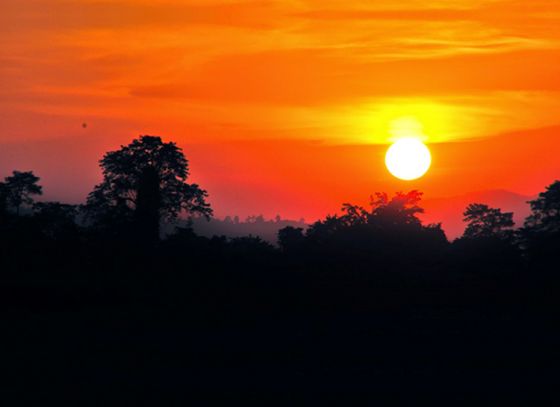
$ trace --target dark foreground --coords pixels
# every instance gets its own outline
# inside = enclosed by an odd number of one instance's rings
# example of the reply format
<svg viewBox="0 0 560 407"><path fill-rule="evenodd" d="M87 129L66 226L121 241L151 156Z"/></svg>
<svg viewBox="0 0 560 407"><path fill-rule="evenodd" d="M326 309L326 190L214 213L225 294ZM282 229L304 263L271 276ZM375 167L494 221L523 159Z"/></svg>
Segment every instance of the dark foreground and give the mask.
<svg viewBox="0 0 560 407"><path fill-rule="evenodd" d="M182 251L165 246L147 255L105 248L95 256L80 253L68 258L54 255L52 247L45 258L38 254L16 258L5 253L0 297L2 309L2 368L9 376L1 383L3 398L31 405L100 405L115 404L186 405L186 400L202 405L240 400L275 401L288 405L303 397L313 406L321 396L358 400L367 397L397 401L443 398L459 401L488 400L532 401L552 394L558 378L560 327L558 323L560 280L548 265L534 270L525 265L506 270L469 268L443 261L426 268L409 264L375 265L311 264L271 252L261 258L252 251L249 258L241 254L213 256L206 252Z"/></svg>
<svg viewBox="0 0 560 407"><path fill-rule="evenodd" d="M558 376L560 289L560 180L553 183L531 203L531 215L514 230L513 214L481 203L472 203L464 210L465 232L461 238L449 243L440 224L423 225L419 217L422 192L375 193L368 208L344 203L340 215L330 215L306 228L288 226L278 231L278 248L256 238L200 238L187 226L161 234L161 226L177 225L181 213L188 219L213 215L204 189L186 182L190 169L181 148L156 136L142 136L117 150L107 153L100 162L104 180L90 192L86 204L78 206L55 202L34 202L43 189L33 171L15 171L0 183L0 306L2 322L1 365L8 378L0 382L2 405L162 405L211 405L219 400L233 406L249 400L290 405L302 397L311 405L319 404L319 398L344 399L343 406L368 397L423 406L426 398L447 398L451 403L506 400L511 404L535 405L538 398L553 399Z"/></svg>

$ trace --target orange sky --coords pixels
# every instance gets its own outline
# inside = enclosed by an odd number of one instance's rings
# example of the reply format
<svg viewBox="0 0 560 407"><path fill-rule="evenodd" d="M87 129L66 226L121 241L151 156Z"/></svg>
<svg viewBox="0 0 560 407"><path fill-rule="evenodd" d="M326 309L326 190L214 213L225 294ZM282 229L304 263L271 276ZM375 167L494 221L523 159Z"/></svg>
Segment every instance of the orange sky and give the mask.
<svg viewBox="0 0 560 407"><path fill-rule="evenodd" d="M97 161L101 155L141 134L156 134L179 143L191 161L192 178L208 190L217 215L263 213L311 220L337 210L343 201L365 203L372 192L417 188L431 198L498 188L532 196L560 176L560 2L556 0L411 0L407 1L325 0L232 1L217 0L1 0L0 11L0 176L14 169L33 169L43 180L47 197L81 202L100 177ZM433 167L423 179L411 182L397 181L384 170L383 158L395 121L416 119L433 153Z"/></svg>

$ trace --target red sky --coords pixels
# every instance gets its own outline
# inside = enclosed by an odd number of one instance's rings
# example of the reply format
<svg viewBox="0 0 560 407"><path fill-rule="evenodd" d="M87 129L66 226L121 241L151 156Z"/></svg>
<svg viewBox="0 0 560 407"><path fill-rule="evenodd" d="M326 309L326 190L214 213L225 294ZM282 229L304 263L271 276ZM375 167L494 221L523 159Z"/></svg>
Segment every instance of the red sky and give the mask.
<svg viewBox="0 0 560 407"><path fill-rule="evenodd" d="M556 0L441 0L379 1L285 0L269 1L187 0L2 0L0 12L0 177L13 169L32 170L42 178L47 198L81 202L100 177L97 161L105 151L115 149L141 134L154 134L178 142L191 162L192 179L208 190L217 215L276 215L311 220L337 210L342 202L366 203L372 192L421 189L427 199L468 194L474 191L501 189L532 196L560 176L560 2ZM432 169L420 181L402 182L387 174L382 157L392 138L391 130L401 119L418 122L433 155Z"/></svg>

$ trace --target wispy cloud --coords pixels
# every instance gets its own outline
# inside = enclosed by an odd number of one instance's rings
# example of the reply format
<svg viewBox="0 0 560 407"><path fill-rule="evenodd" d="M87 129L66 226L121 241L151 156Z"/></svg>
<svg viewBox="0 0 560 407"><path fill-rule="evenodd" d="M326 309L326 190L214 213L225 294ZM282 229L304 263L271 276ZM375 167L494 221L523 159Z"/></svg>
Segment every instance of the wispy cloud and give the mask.
<svg viewBox="0 0 560 407"><path fill-rule="evenodd" d="M507 108L518 109L513 96L523 92L533 98L535 111L550 112L550 106L542 106L549 92L560 92L560 29L555 18L559 7L556 0L519 1L513 0L366 1L302 0L251 1L201 0L86 0L26 0L24 8L20 0L4 0L0 17L0 74L3 79L0 104L5 111L19 112L26 111L74 115L90 113L101 117L145 123L149 121L145 116L165 118L170 128L213 127L222 119L235 126L238 135L245 129L248 137L258 137L256 128L264 134L288 134L292 137L337 138L332 133L357 135L363 128L355 123L352 113L380 109L387 100L448 100L469 95L477 96L480 110L468 110L470 134L481 130L472 123L484 123L495 131L503 129L484 117L484 112ZM512 116L511 127L520 126L527 112L518 111ZM329 121L334 112L345 112L347 120ZM499 103L486 95L503 95ZM325 123L337 127L330 134Z"/></svg>

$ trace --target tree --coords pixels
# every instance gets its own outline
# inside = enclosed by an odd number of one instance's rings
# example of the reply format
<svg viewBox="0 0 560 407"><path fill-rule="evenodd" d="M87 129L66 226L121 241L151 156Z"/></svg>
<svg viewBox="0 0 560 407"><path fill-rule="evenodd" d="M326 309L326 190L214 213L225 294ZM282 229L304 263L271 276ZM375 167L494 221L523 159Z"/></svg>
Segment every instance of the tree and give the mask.
<svg viewBox="0 0 560 407"><path fill-rule="evenodd" d="M278 231L278 243L281 249L285 252L294 252L300 249L305 239L303 231L303 228L297 228L290 226L286 226L288 227L283 228Z"/></svg>
<svg viewBox="0 0 560 407"><path fill-rule="evenodd" d="M368 221L370 214L367 210L360 206L348 203L344 203L341 210L345 213L339 218L345 226L353 226L360 225L368 223Z"/></svg>
<svg viewBox="0 0 560 407"><path fill-rule="evenodd" d="M343 205L341 215L329 216L312 224L306 231L302 243L294 230L285 231L280 244L287 247L292 243L294 247L301 247L315 260L334 267L353 268L374 264L385 268L412 267L418 264L431 264L439 262L445 256L449 243L440 224L435 224L424 226L418 216L423 210L419 205L422 196L421 192L414 190L409 192L399 192L391 197L385 193L378 193L371 197L371 211L360 206L347 203Z"/></svg>
<svg viewBox="0 0 560 407"><path fill-rule="evenodd" d="M13 171L13 175L5 178L2 188L5 202L7 206L15 209L17 215L20 215L20 210L23 205L32 205L34 201L33 196L36 195L42 195L42 187L38 183L40 178L34 175L32 171L23 172L17 171Z"/></svg>
<svg viewBox="0 0 560 407"><path fill-rule="evenodd" d="M535 232L547 232L551 233L560 232L560 181L556 181L546 188L545 192L540 193L538 198L529 202L531 207L532 213L526 220L524 225L526 229L530 229Z"/></svg>
<svg viewBox="0 0 560 407"><path fill-rule="evenodd" d="M327 215L324 220L319 220L310 225L309 229L306 232L306 237L313 240L317 243L321 244L325 242L325 240L329 239L338 234L347 227L346 223L341 219L343 218L336 215Z"/></svg>
<svg viewBox="0 0 560 407"><path fill-rule="evenodd" d="M498 208L492 208L487 205L479 203L473 203L468 205L464 213L464 220L467 224L463 236L452 243L452 252L458 268L470 272L482 272L488 275L494 273L510 272L519 268L523 263L520 248L515 234L512 229L515 224L513 220L513 212L503 212Z"/></svg>
<svg viewBox="0 0 560 407"><path fill-rule="evenodd" d="M262 215L251 215L247 217L245 222L250 224L263 223L265 222L264 216Z"/></svg>
<svg viewBox="0 0 560 407"><path fill-rule="evenodd" d="M468 205L463 215L464 219L467 224L463 237L468 238L489 238L494 237L503 238L511 236L511 229L515 224L513 220L513 212L508 212L504 213L498 208L492 208L487 205L479 203L473 203Z"/></svg>
<svg viewBox="0 0 560 407"><path fill-rule="evenodd" d="M411 225L421 227L421 222L417 215L425 211L417 204L421 201L423 193L416 190L413 190L407 193L398 192L389 200L387 193L376 193L375 197L371 197L372 212L370 219L370 223L377 223L385 226L394 225Z"/></svg>
<svg viewBox="0 0 560 407"><path fill-rule="evenodd" d="M370 202L372 209L369 211L360 206L347 203L343 204L342 209L343 214L340 216L327 216L326 219L318 221L311 225L307 232L307 236L319 240L349 229L364 228L387 231L392 230L412 229L421 230L423 226L417 215L425 210L418 206L422 196L421 192L414 190L407 193L398 192L391 198L385 193L377 193L372 197Z"/></svg>
<svg viewBox="0 0 560 407"><path fill-rule="evenodd" d="M556 181L550 185L536 199L529 202L532 210L531 214L525 221L524 226L520 232L522 245L532 263L544 266L545 269L552 270L557 270L557 261L558 247L560 247L560 181Z"/></svg>
<svg viewBox="0 0 560 407"><path fill-rule="evenodd" d="M121 223L134 224L142 237L156 241L159 237L159 229L161 221L173 222L182 212L190 218L198 216L209 218L212 214L212 209L206 201L207 193L196 184L188 184L189 169L188 162L180 148L173 142L164 143L160 137L146 135L134 140L127 146L122 146L119 150L108 152L99 163L103 171L103 181L90 193L85 207L87 216L97 223L106 224L116 220Z"/></svg>

